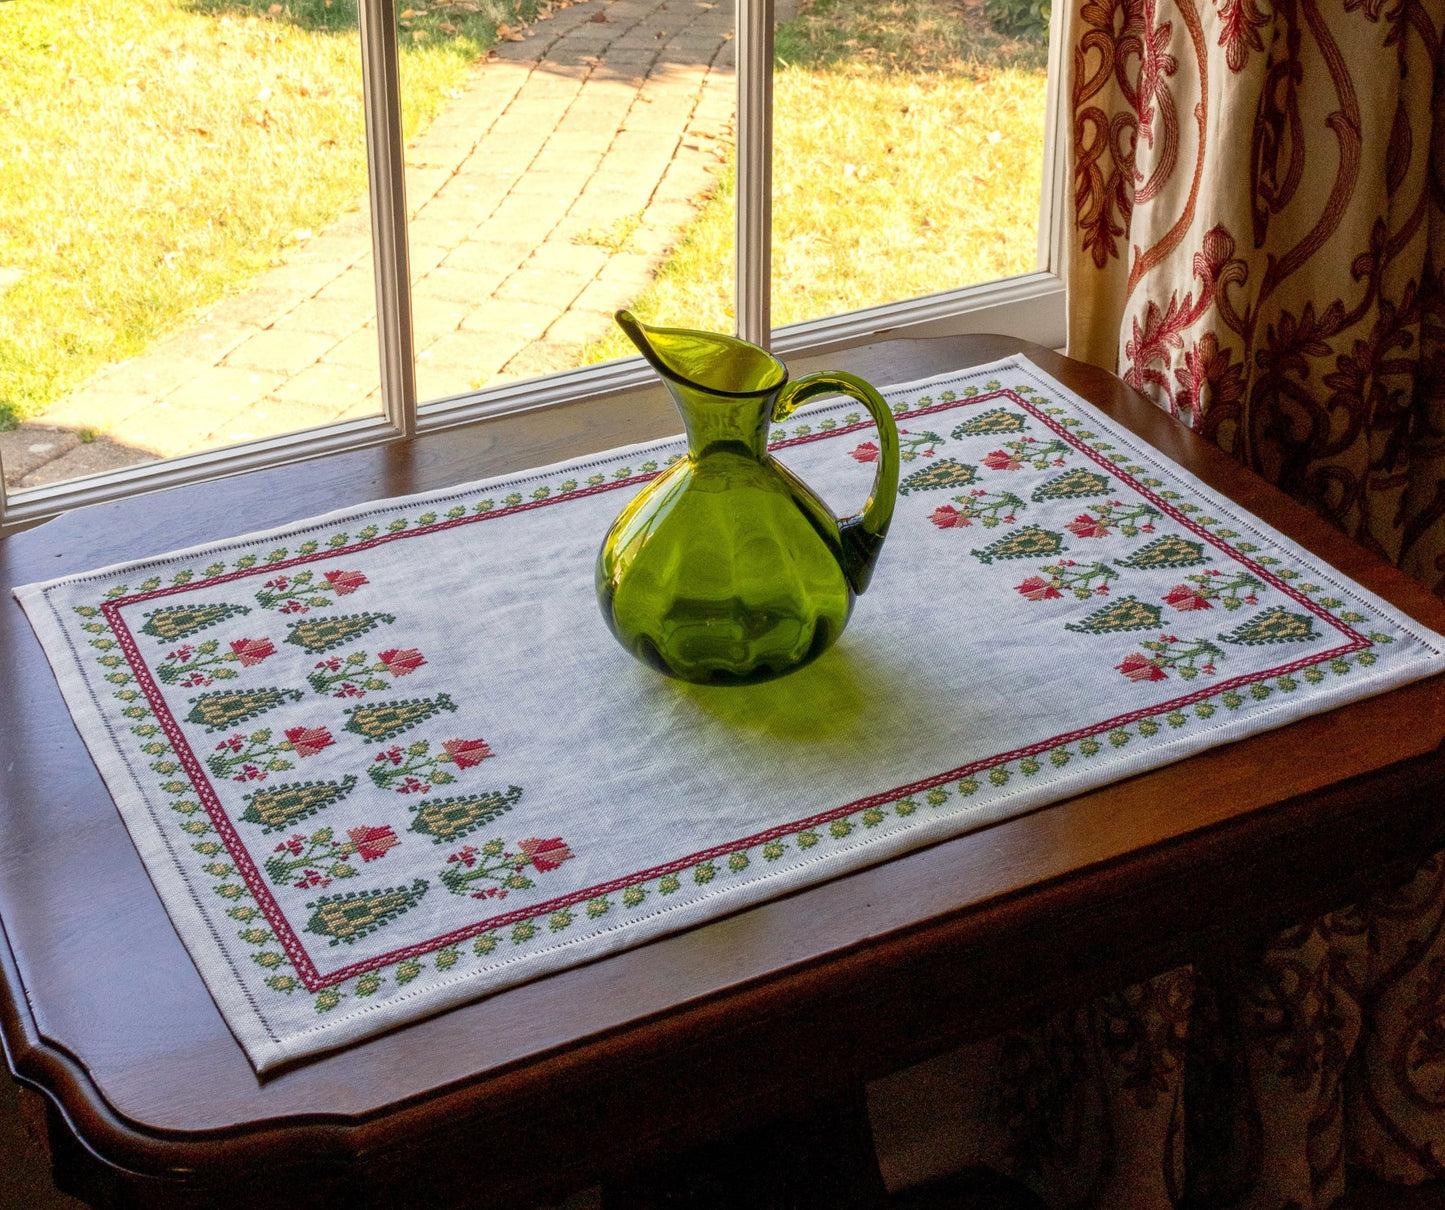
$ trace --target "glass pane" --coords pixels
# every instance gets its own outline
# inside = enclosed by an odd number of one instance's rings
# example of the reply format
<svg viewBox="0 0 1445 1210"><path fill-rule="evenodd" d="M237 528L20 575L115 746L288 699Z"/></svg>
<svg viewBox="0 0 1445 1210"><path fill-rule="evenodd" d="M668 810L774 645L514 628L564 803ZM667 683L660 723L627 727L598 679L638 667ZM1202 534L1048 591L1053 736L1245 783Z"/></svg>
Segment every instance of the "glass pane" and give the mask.
<svg viewBox="0 0 1445 1210"><path fill-rule="evenodd" d="M1036 267L1044 133L1048 5L1037 0L803 0L790 16L780 11L776 39L772 280L772 322L776 326L1030 272Z"/></svg>
<svg viewBox="0 0 1445 1210"><path fill-rule="evenodd" d="M611 319L612 311L628 305L644 317L732 329L732 208L729 175L734 88L731 0L591 0L569 5L520 0L431 0L401 14L402 86L408 120L407 173L418 399L433 400L498 383L568 369L633 353Z"/></svg>
<svg viewBox="0 0 1445 1210"><path fill-rule="evenodd" d="M12 0L0 4L0 288L0 429L0 452L12 491L135 463L303 429L380 410L355 0L137 0L101 5L82 0Z"/></svg>

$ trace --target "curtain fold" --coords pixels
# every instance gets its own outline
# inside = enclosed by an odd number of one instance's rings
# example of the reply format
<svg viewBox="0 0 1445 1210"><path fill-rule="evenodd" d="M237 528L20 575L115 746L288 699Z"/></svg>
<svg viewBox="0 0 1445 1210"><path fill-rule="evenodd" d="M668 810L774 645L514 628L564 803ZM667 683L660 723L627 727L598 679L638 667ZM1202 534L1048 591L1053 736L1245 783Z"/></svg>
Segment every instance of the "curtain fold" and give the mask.
<svg viewBox="0 0 1445 1210"><path fill-rule="evenodd" d="M1445 298L1438 266L1445 266L1445 155L1445 88L1440 71L1443 0L1074 0L1066 25L1073 62L1070 86L1073 224L1069 266L1069 353L1111 371L1377 552L1445 595Z"/></svg>

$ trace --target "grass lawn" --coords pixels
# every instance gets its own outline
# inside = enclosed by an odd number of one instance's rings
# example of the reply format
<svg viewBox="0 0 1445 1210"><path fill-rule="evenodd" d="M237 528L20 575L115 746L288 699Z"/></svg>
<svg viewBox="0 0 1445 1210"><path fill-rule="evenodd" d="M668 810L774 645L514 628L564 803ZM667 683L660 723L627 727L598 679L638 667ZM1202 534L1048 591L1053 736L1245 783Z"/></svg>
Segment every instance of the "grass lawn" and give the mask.
<svg viewBox="0 0 1445 1210"><path fill-rule="evenodd" d="M1035 267L1046 81L1045 45L1003 38L988 26L979 7L954 0L812 0L776 34L773 241L773 324L780 325L1030 271ZM733 331L733 178L728 175L633 311L646 321ZM619 331L587 349L589 362L630 355L634 350Z"/></svg>
<svg viewBox="0 0 1445 1210"><path fill-rule="evenodd" d="M37 413L106 363L137 355L150 341L276 262L297 233L322 227L365 194L365 155L355 0L6 0L0 3L0 429ZM401 72L408 139L438 111L467 68L496 38L497 26L530 18L545 0L415 0L402 15Z"/></svg>

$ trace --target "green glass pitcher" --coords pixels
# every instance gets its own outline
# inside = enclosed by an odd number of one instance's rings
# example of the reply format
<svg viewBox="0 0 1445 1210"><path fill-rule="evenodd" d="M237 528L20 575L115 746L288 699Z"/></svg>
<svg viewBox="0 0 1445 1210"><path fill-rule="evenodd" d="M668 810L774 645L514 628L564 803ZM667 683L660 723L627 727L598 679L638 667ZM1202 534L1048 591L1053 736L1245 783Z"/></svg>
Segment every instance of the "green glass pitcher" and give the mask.
<svg viewBox="0 0 1445 1210"><path fill-rule="evenodd" d="M606 623L628 652L663 672L695 683L748 684L780 676L813 661L837 639L849 619L856 596L866 589L892 518L900 472L897 428L885 401L868 383L851 374L821 371L788 384L788 369L768 352L741 339L707 332L644 325L624 309L615 319L662 378L683 416L689 453L642 490L621 513L603 542L596 569L596 590ZM830 394L845 394L866 405L876 421L881 452L870 497L861 513L839 520L808 486L771 456L767 448L769 422L783 420L808 399Z"/></svg>

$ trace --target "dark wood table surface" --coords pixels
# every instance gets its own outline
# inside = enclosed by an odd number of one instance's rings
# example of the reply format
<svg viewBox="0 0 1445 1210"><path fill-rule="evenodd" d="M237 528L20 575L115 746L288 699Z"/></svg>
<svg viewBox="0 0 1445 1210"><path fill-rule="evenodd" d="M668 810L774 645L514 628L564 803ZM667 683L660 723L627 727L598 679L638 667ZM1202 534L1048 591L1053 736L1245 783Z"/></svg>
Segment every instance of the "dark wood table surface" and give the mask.
<svg viewBox="0 0 1445 1210"><path fill-rule="evenodd" d="M335 1193L356 1205L527 1204L774 1115L786 1114L946 1048L1104 989L1226 947L1240 947L1309 913L1348 903L1380 878L1445 845L1445 678L1438 677L1262 734L610 958L532 982L261 1080L233 1040L169 923L9 587L282 523L343 506L531 466L680 430L660 390L639 403L603 403L508 419L85 510L0 542L0 1029L14 1075L47 1098L51 1141L62 1184L95 1201L137 1205L264 1204ZM845 368L885 385L1020 351L1205 480L1422 622L1445 631L1443 603L1272 489L1108 375L1013 339L980 336L889 342L794 364L794 369Z"/></svg>

